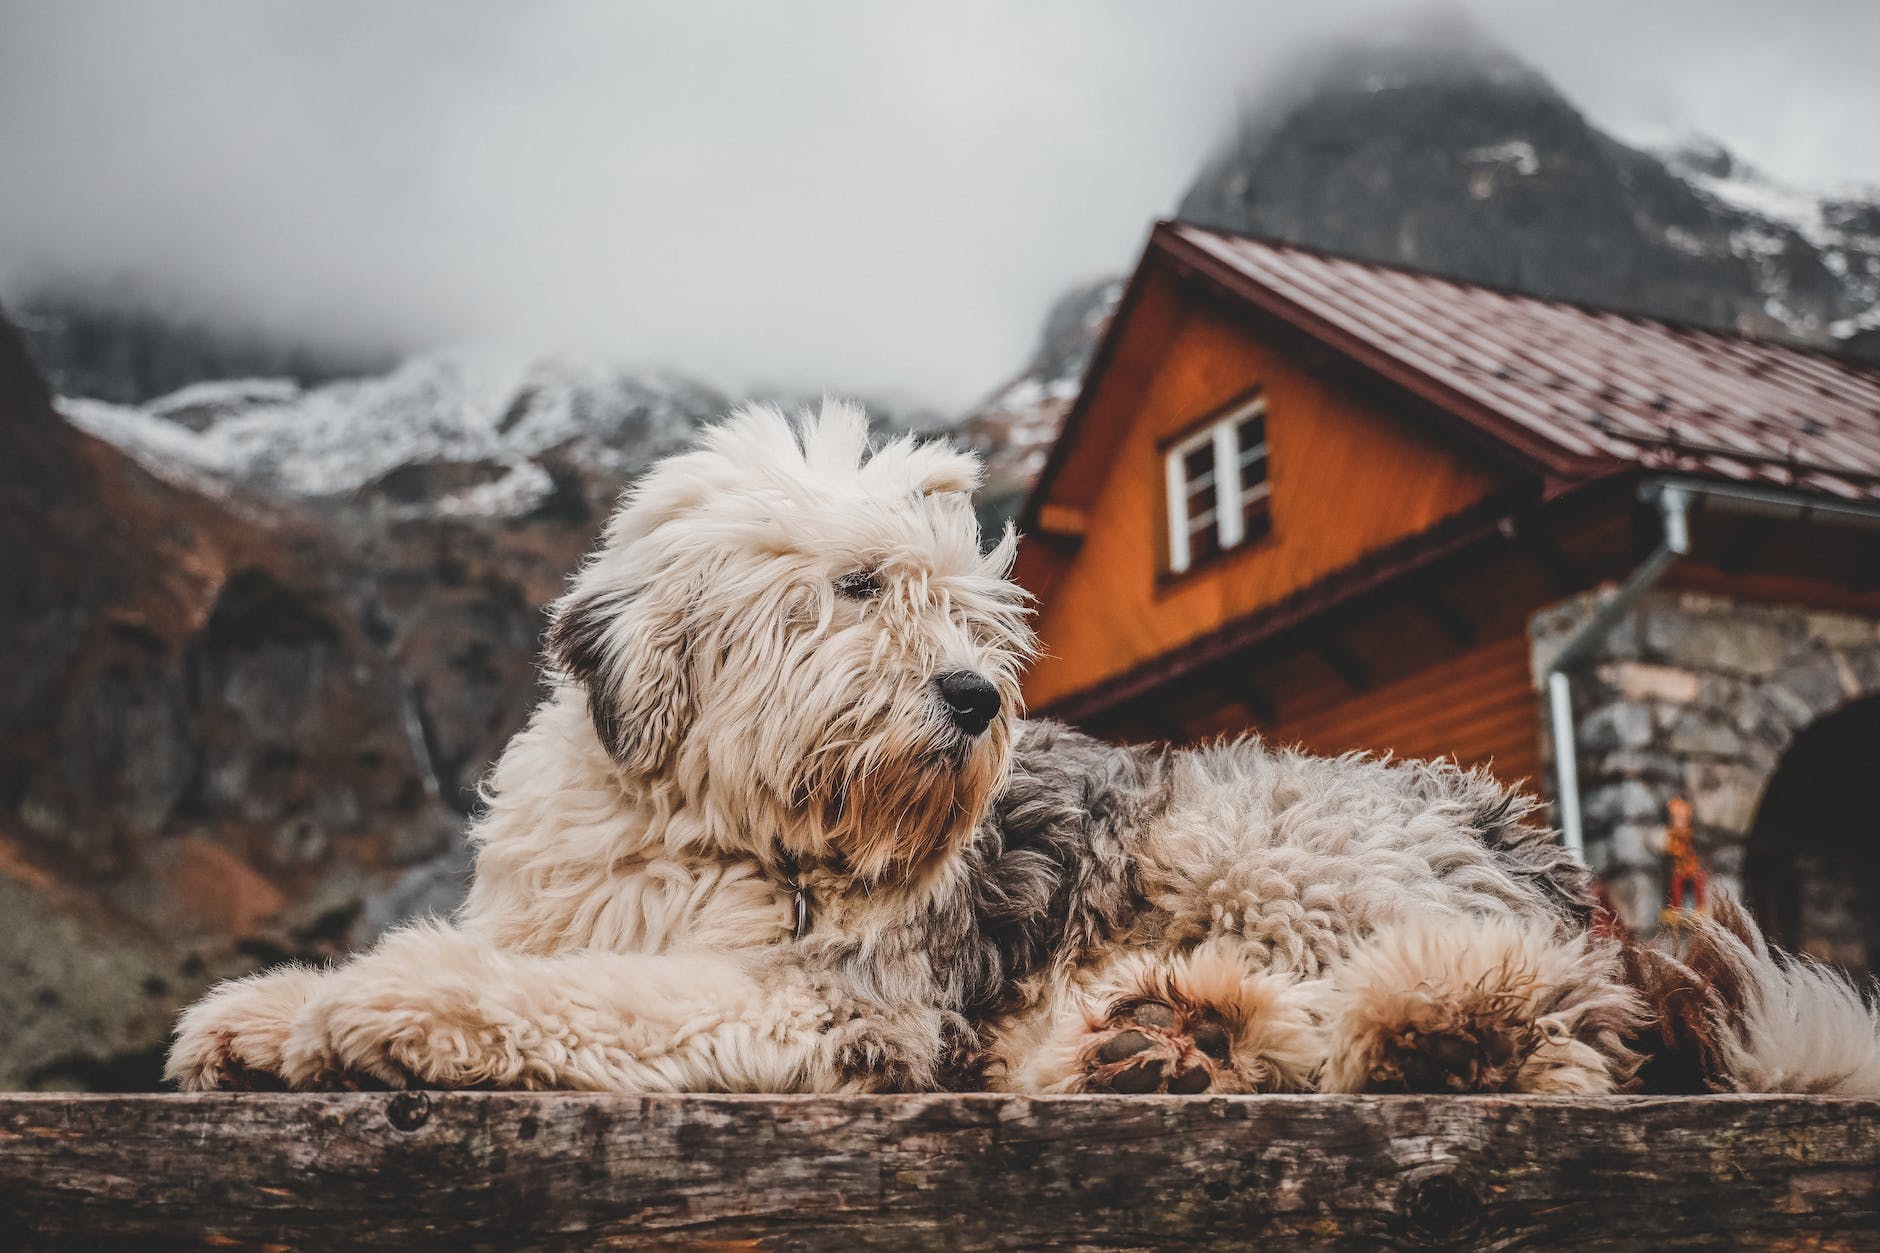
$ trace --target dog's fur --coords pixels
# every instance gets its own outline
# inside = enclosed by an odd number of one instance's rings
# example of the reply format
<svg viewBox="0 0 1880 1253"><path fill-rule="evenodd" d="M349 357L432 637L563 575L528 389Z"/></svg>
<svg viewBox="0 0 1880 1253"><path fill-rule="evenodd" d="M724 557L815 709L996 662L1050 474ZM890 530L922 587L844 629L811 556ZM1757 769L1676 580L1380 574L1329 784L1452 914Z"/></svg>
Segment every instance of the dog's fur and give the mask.
<svg viewBox="0 0 1880 1253"><path fill-rule="evenodd" d="M857 1091L982 1086L1034 1092L1424 1091L1613 1092L1644 1078L1669 1090L1880 1091L1880 1019L1844 979L1772 952L1733 908L1693 923L1685 950L1631 947L1596 930L1586 877L1516 797L1480 771L1354 755L1327 761L1248 739L1191 751L1106 746L1058 725L1018 721L1019 675L1032 650L1023 593L1008 580L1013 534L983 554L969 499L979 467L964 453L903 438L872 453L861 412L832 403L797 427L763 407L743 411L634 487L552 618L548 696L496 765L475 827L476 882L455 921L407 927L335 970L291 968L221 986L182 1017L168 1072L181 1087L424 1085L671 1091ZM952 718L934 680L961 670L990 681L1001 707L982 733Z"/></svg>

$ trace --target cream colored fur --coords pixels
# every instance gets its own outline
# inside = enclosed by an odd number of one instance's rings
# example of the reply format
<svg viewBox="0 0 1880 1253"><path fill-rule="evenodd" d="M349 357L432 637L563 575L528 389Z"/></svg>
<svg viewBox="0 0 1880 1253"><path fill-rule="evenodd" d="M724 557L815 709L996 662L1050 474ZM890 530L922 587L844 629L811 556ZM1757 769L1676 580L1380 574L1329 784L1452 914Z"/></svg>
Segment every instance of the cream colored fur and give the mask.
<svg viewBox="0 0 1880 1253"><path fill-rule="evenodd" d="M496 766L470 836L478 852L473 890L456 920L408 927L332 972L295 968L223 986L183 1016L167 1073L184 1088L211 1088L272 1072L295 1088L358 1082L676 1090L843 1090L889 1082L931 1086L945 1024L924 973L885 942L857 972L849 950L887 932L957 871L954 857L1006 769L1020 666L1030 654L1021 593L1007 579L1013 536L982 555L969 503L978 464L943 446L901 439L869 455L862 412L834 403L797 431L774 410L749 409L707 435L703 449L665 462L631 492L558 611L562 624L581 613L598 626L594 674L554 677L551 693ZM979 740L961 744L928 690L935 673L958 667L988 676L1001 690L1005 712ZM779 863L787 854L822 904L815 937L790 946L792 898ZM831 586L856 569L877 573L882 588L863 605ZM624 707L615 744L597 735L596 696Z"/></svg>

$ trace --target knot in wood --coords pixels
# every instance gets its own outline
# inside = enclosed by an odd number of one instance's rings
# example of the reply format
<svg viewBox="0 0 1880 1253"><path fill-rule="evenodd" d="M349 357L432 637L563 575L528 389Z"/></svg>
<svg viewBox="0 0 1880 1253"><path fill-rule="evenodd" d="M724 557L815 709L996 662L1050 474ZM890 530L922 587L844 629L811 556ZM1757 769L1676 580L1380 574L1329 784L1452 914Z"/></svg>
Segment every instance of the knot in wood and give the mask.
<svg viewBox="0 0 1880 1253"><path fill-rule="evenodd" d="M402 1091L391 1096L386 1107L386 1118L395 1129L407 1132L415 1131L429 1120L431 1103L428 1093L421 1091Z"/></svg>
<svg viewBox="0 0 1880 1253"><path fill-rule="evenodd" d="M1482 1203L1474 1188L1458 1173L1442 1170L1409 1179L1400 1193L1398 1207L1402 1222L1401 1234L1405 1242L1413 1246L1443 1246L1455 1243L1477 1226L1482 1214Z"/></svg>

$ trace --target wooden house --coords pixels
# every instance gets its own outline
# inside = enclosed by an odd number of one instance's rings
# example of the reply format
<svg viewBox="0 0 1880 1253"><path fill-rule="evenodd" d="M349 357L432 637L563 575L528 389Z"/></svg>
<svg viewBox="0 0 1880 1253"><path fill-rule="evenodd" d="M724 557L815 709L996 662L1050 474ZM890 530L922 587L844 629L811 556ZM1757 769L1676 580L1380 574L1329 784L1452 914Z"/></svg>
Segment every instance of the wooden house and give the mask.
<svg viewBox="0 0 1880 1253"><path fill-rule="evenodd" d="M1674 795L1695 803L1698 849L1716 878L1745 888L1792 939L1857 967L1880 955L1880 809L1853 795L1849 761L1880 759L1880 368L1822 353L1549 301L1176 223L1157 226L1021 516L1020 579L1037 595L1044 654L1027 681L1030 708L1113 737L1187 741L1248 730L1327 753L1358 749L1461 759L1546 795L1634 924L1650 924L1662 897L1657 848Z"/></svg>

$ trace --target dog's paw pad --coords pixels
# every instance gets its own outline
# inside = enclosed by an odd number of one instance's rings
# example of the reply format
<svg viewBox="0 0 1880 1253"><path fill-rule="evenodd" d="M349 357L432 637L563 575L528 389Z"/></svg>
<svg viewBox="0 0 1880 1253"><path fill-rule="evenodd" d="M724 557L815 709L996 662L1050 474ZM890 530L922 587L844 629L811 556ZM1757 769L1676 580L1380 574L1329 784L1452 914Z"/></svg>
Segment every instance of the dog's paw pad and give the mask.
<svg viewBox="0 0 1880 1253"><path fill-rule="evenodd" d="M1370 1071L1370 1091L1430 1094L1495 1092L1501 1090L1518 1068L1519 1061L1528 1051L1514 1033L1502 1025L1466 1021L1427 1027L1407 1027L1387 1036Z"/></svg>
<svg viewBox="0 0 1880 1253"><path fill-rule="evenodd" d="M1089 1056L1086 1091L1136 1095L1152 1093L1191 1095L1208 1091L1215 1083L1217 1070L1228 1064L1231 1056L1231 1036L1220 1016L1206 1007L1183 1009L1158 1000L1142 1000L1119 1007L1099 1031Z"/></svg>
<svg viewBox="0 0 1880 1253"><path fill-rule="evenodd" d="M1104 1087L1111 1092L1121 1094L1145 1094L1161 1091L1163 1087L1163 1078L1166 1067L1164 1060L1158 1057L1150 1057L1134 1061L1127 1065L1119 1067L1102 1080Z"/></svg>
<svg viewBox="0 0 1880 1253"><path fill-rule="evenodd" d="M1198 1064L1177 1075L1167 1084L1166 1091L1171 1094L1182 1095L1196 1095L1207 1091L1212 1086L1213 1076L1207 1066Z"/></svg>
<svg viewBox="0 0 1880 1253"><path fill-rule="evenodd" d="M1231 1037L1226 1025L1210 1014L1192 1026L1191 1037L1196 1048L1218 1063L1227 1064L1231 1059Z"/></svg>
<svg viewBox="0 0 1880 1253"><path fill-rule="evenodd" d="M1157 1045L1152 1038L1138 1030L1123 1030L1114 1035L1097 1050L1096 1056L1099 1062L1106 1064L1119 1063L1155 1049Z"/></svg>
<svg viewBox="0 0 1880 1253"><path fill-rule="evenodd" d="M231 1053L225 1053L217 1060L215 1090L237 1092L284 1092L288 1089L285 1081L278 1075L271 1071L250 1066Z"/></svg>

